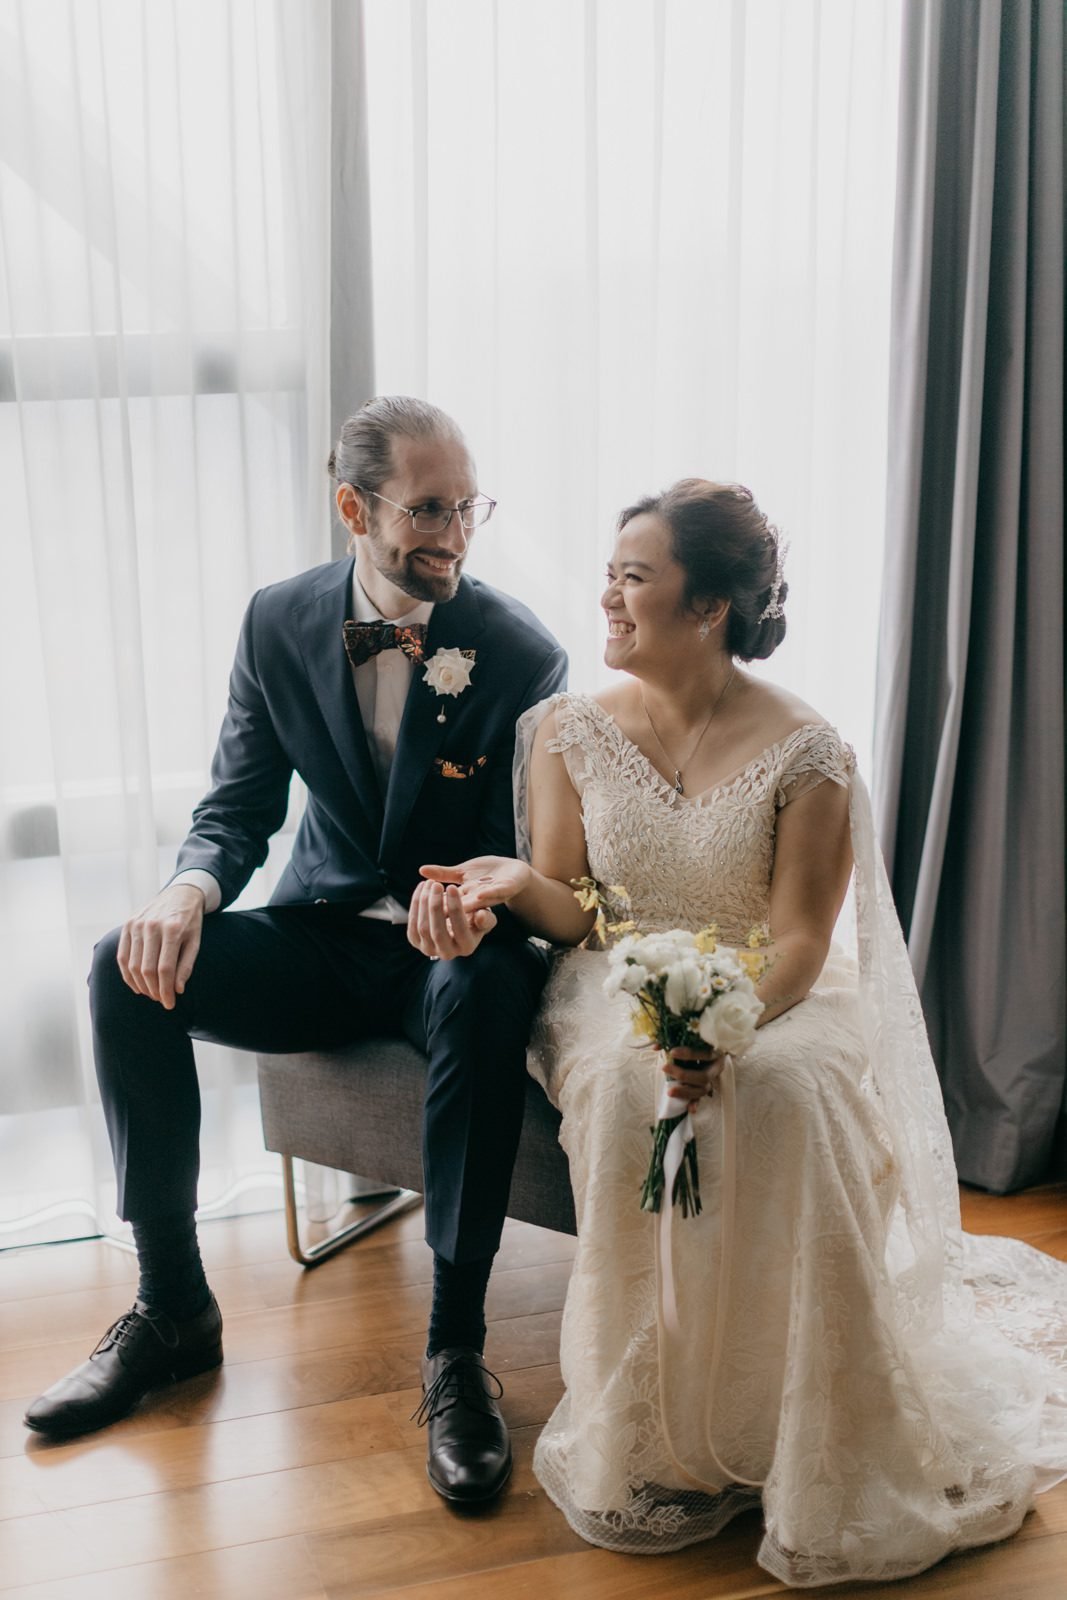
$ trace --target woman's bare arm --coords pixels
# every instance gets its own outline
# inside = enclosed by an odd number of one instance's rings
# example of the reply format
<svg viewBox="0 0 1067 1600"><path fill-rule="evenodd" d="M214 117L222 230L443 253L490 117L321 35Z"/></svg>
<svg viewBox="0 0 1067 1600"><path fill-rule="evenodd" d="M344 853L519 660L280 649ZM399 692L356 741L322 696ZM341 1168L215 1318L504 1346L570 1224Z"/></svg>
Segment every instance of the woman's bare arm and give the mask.
<svg viewBox="0 0 1067 1600"><path fill-rule="evenodd" d="M848 789L827 778L779 810L776 823L775 858L770 889L769 919L771 943L767 952L772 965L757 991L765 1007L760 1025L783 1013L807 996L824 964L848 884L852 865Z"/></svg>

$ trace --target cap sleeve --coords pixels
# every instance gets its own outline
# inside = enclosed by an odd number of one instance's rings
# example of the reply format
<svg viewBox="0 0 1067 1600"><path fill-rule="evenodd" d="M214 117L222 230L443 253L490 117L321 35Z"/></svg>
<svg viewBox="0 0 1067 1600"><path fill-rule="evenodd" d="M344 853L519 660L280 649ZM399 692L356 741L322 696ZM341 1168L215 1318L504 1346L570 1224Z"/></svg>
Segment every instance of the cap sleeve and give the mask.
<svg viewBox="0 0 1067 1600"><path fill-rule="evenodd" d="M531 860L528 796L529 766L537 730L548 715L554 715L555 730L544 746L547 752L562 756L569 777L580 794L588 777L589 721L590 712L587 698L560 691L522 713L517 725L514 771L514 802L518 855L525 860Z"/></svg>
<svg viewBox="0 0 1067 1600"><path fill-rule="evenodd" d="M829 724L806 724L789 736L782 746L775 792L775 807L780 809L827 780L847 787L856 768L855 752Z"/></svg>

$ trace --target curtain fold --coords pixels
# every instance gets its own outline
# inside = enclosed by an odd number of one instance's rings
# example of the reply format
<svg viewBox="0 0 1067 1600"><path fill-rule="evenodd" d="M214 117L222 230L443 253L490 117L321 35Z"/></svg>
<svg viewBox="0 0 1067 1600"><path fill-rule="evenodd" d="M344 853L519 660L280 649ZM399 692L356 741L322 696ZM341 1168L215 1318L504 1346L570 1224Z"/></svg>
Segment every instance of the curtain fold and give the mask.
<svg viewBox="0 0 1067 1600"><path fill-rule="evenodd" d="M965 1181L1002 1192L1045 1176L1065 1090L1063 518L1064 418L1064 14L1058 0L986 0L978 7L952 0L913 0L905 9L902 53L885 566L879 652L876 727L879 826L940 1072L960 1172Z"/></svg>
<svg viewBox="0 0 1067 1600"><path fill-rule="evenodd" d="M344 420L374 395L373 307L369 215L370 203L365 78L365 46L362 7L345 0L331 0L330 43L331 118L329 251L330 285L326 325L328 352L321 358L329 363L330 383L329 440L337 440ZM334 554L341 555L347 538L342 525L333 518ZM322 434L318 435L317 453L321 455Z"/></svg>
<svg viewBox="0 0 1067 1600"><path fill-rule="evenodd" d="M205 788L239 622L251 589L329 557L331 219L341 212L345 252L362 227L348 150L359 144L348 121L332 127L331 69L349 72L347 105L362 106L359 52L338 49L330 7L252 0L0 0L0 470L5 496L0 558L0 1245L113 1227L114 1183L91 1062L85 983L93 942L151 896L169 874L193 804ZM198 1045L204 1106L203 1208L239 1207L248 1189L277 1190L276 1162L262 1150L253 1058ZM356 291L345 302L345 351L370 356L369 308ZM247 896L260 904L288 847L284 836ZM358 38L359 7L342 7L346 39ZM357 390L370 381L350 362Z"/></svg>

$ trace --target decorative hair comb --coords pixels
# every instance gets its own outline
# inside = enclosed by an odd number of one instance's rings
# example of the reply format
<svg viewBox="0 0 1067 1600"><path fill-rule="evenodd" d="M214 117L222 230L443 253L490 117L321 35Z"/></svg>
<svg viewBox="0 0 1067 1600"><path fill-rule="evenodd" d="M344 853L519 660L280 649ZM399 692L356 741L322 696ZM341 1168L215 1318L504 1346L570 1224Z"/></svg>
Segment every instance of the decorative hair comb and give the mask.
<svg viewBox="0 0 1067 1600"><path fill-rule="evenodd" d="M770 597L767 605L757 619L757 623L770 619L778 619L784 616L784 606L779 599L783 578L784 561L789 549L789 542L782 543L777 541L777 560L775 577L770 588Z"/></svg>

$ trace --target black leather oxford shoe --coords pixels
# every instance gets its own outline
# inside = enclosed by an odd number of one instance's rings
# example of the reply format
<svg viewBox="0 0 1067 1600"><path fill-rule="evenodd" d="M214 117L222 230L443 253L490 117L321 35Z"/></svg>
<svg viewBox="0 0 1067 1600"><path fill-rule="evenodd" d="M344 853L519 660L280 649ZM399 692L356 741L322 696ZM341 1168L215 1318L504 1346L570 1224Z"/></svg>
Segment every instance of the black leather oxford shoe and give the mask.
<svg viewBox="0 0 1067 1600"><path fill-rule="evenodd" d="M70 1437L104 1427L128 1413L149 1390L216 1368L222 1361L222 1318L213 1295L208 1305L197 1317L178 1323L138 1301L111 1326L88 1359L38 1397L28 1409L23 1420L29 1428L55 1438Z"/></svg>
<svg viewBox="0 0 1067 1600"><path fill-rule="evenodd" d="M454 1502L475 1503L493 1498L503 1487L511 1473L512 1457L508 1431L496 1403L503 1388L473 1348L446 1348L422 1362L424 1398L416 1414L419 1424L428 1426L428 1476L431 1484L442 1497Z"/></svg>

